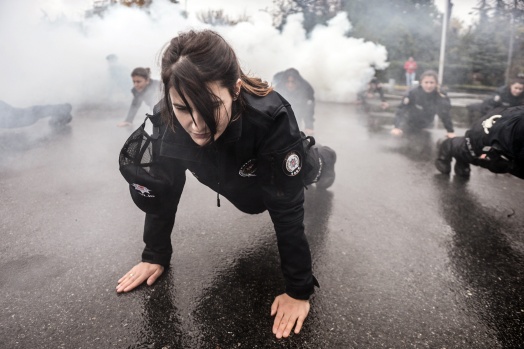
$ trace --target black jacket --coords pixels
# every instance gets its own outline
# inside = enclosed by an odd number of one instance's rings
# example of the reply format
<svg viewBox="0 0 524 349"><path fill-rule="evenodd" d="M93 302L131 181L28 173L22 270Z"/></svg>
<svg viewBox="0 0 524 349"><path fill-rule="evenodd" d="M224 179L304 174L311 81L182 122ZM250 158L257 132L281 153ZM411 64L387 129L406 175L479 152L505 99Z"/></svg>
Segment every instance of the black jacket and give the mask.
<svg viewBox="0 0 524 349"><path fill-rule="evenodd" d="M305 129L314 129L314 114L315 106L314 89L305 79L301 78L297 81L298 87L292 91L285 86L285 81L279 83L275 86L275 90L281 94L291 105L291 106L301 128L303 122Z"/></svg>
<svg viewBox="0 0 524 349"><path fill-rule="evenodd" d="M283 274L286 281L286 293L293 298L306 299L314 292L314 285L319 285L311 272L311 257L308 243L304 231L304 190L303 171L293 173L286 165L291 154L297 154L302 162L304 158L304 150L301 137L296 120L289 105L279 94L273 92L265 97L258 97L243 93L241 98L246 108L239 119L231 123L215 143L204 147L196 145L175 119L175 132L163 125L160 128L161 139L155 146L154 157L158 167L152 170L165 176L171 183L175 194L162 212L146 215L144 235L145 249L142 256L143 261L167 266L170 262L172 250L170 236L174 223L177 206L185 183L186 170L190 171L199 181L227 199L241 211L253 214L268 210L276 232ZM159 117L159 107L156 106L154 119Z"/></svg>
<svg viewBox="0 0 524 349"><path fill-rule="evenodd" d="M409 131L417 131L429 127L433 122L436 114L438 115L447 131L448 132L454 132L450 114L451 106L450 100L446 94L435 90L431 93L427 93L419 86L409 91L408 95L404 97L396 113L394 123L394 127L405 129Z"/></svg>
<svg viewBox="0 0 524 349"><path fill-rule="evenodd" d="M504 86L498 88L494 95L489 98L484 100L482 104L482 114L484 115L494 109L500 107L512 107L522 105L524 105L524 93L516 97L511 94L510 86Z"/></svg>
<svg viewBox="0 0 524 349"><path fill-rule="evenodd" d="M466 132L465 136L472 152L472 156L476 159L475 164L487 168L491 171L497 173L509 173L518 177L524 179L524 106L496 109L477 122ZM485 159L479 158L484 155Z"/></svg>

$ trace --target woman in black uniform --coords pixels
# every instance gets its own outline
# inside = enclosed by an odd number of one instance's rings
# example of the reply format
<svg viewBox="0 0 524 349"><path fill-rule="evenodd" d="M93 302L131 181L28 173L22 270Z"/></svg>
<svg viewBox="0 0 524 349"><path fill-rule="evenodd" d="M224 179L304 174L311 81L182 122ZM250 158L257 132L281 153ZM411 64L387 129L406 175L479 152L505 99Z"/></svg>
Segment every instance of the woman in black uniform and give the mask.
<svg viewBox="0 0 524 349"><path fill-rule="evenodd" d="M134 87L131 91L133 95L133 99L126 118L125 120L117 124L118 127L130 126L132 123L142 103L145 102L151 108L159 101L160 91L160 85L159 81L150 78L150 68L137 67L132 71L131 75Z"/></svg>
<svg viewBox="0 0 524 349"><path fill-rule="evenodd" d="M126 143L120 157L121 172L129 183L133 200L146 214L144 238L146 244L141 261L118 281L117 292L127 292L146 281L151 286L170 263L172 250L170 236L174 224L177 207L185 182L185 175L187 169L202 183L216 192L218 207L222 195L242 211L253 214L268 210L276 232L283 274L286 282L286 291L275 299L270 311L275 317L273 332L277 338L287 337L295 325L295 333L299 332L309 311L309 297L318 283L312 273L310 251L304 232L304 186L313 183L320 189L328 188L335 179L334 165L336 160L336 153L328 147L314 146L314 139L301 134L290 105L265 82L260 79L246 76L240 68L235 53L223 38L211 30L185 32L171 40L162 57L162 80L165 98L155 107L151 120L154 126L152 150L143 170L132 160L127 149L137 148Z"/></svg>
<svg viewBox="0 0 524 349"><path fill-rule="evenodd" d="M410 134L417 133L426 128L430 127L433 123L436 115L438 115L447 131L448 138L454 137L454 130L450 114L451 104L449 99L446 94L440 91L438 87L438 76L436 72L432 71L426 71L420 77L420 85L409 91L408 95L404 97L400 106L396 113L394 123L394 127L391 132L394 136L400 136L406 133Z"/></svg>

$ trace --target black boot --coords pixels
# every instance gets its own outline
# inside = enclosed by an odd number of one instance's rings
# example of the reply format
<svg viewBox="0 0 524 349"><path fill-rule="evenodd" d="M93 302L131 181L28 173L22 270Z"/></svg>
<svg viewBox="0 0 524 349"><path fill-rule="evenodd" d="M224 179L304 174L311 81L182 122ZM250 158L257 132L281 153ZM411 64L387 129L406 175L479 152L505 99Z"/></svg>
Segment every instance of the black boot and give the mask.
<svg viewBox="0 0 524 349"><path fill-rule="evenodd" d="M460 161L457 160L455 164L454 169L455 175L465 178L469 178L471 170L470 171L470 166L468 163Z"/></svg>
<svg viewBox="0 0 524 349"><path fill-rule="evenodd" d="M336 160L336 154L334 150L326 146L319 146L318 151L321 158L322 164L322 169L321 174L319 179L316 183L316 187L320 189L326 189L330 187L334 183L335 177L335 170L334 168Z"/></svg>
<svg viewBox="0 0 524 349"><path fill-rule="evenodd" d="M438 170L443 174L449 174L451 171L451 162L452 158L451 153L451 141L450 137L445 139L438 139L437 144L438 153L437 158L435 161L435 165Z"/></svg>

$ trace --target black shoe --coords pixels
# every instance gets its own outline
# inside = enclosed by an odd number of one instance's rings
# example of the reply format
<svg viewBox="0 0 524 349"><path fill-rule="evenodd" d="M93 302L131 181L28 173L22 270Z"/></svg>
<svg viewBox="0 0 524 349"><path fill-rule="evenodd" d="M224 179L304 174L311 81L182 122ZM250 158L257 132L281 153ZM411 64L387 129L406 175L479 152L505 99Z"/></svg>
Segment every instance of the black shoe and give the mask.
<svg viewBox="0 0 524 349"><path fill-rule="evenodd" d="M449 174L451 171L451 162L452 158L450 150L450 142L449 138L445 139L438 139L437 144L438 155L435 161L435 165L438 171L439 171L443 174Z"/></svg>
<svg viewBox="0 0 524 349"><path fill-rule="evenodd" d="M319 179L316 183L316 187L320 189L326 189L330 187L334 183L335 177L335 170L334 168L336 160L336 154L334 150L326 146L319 146L318 151L321 158L322 164L322 171Z"/></svg>
<svg viewBox="0 0 524 349"><path fill-rule="evenodd" d="M454 171L456 175L464 178L469 178L470 176L471 169L469 164L461 161L456 161L454 168Z"/></svg>

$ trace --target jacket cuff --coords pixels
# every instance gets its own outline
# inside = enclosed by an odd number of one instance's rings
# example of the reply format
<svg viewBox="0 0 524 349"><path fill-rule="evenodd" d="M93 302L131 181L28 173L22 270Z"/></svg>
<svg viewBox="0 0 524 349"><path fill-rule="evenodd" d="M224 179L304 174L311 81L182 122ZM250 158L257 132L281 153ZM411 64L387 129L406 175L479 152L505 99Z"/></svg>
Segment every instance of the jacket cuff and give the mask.
<svg viewBox="0 0 524 349"><path fill-rule="evenodd" d="M142 254L142 262L145 262L153 264L159 264L167 268L169 266L171 258L171 254L163 254L155 253L146 249L145 249Z"/></svg>
<svg viewBox="0 0 524 349"><path fill-rule="evenodd" d="M314 286L320 287L320 286L317 280L313 275L312 277L313 281L310 285L303 287L293 287L289 285L286 285L286 289L285 293L289 296L295 299L306 300L308 300L310 297L314 292Z"/></svg>

